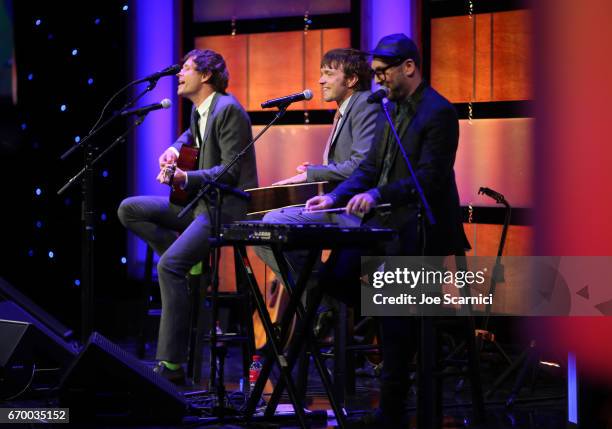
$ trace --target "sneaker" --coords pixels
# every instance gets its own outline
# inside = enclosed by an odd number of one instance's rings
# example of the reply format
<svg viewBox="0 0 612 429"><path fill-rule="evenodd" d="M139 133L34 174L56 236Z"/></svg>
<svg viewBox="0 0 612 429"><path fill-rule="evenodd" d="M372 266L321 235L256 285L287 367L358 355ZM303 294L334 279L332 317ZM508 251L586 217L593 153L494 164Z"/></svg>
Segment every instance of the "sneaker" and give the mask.
<svg viewBox="0 0 612 429"><path fill-rule="evenodd" d="M153 371L167 380L177 385L185 385L186 381L185 372L182 366L176 370L171 370L166 367L162 362L158 362L158 364L154 367Z"/></svg>

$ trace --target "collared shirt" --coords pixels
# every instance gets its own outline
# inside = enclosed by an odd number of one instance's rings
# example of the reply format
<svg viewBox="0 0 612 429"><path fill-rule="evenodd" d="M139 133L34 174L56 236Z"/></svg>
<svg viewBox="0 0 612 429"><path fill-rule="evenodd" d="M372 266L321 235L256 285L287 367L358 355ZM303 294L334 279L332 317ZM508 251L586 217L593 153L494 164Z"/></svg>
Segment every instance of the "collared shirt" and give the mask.
<svg viewBox="0 0 612 429"><path fill-rule="evenodd" d="M196 109L200 116L199 125L199 129L200 133L201 141L204 142L204 135L206 128L208 116L211 104L215 94L213 91ZM196 146L198 146L198 139L194 138L197 137L193 135Z"/></svg>
<svg viewBox="0 0 612 429"><path fill-rule="evenodd" d="M352 98L352 93L348 98L343 101L339 107L338 110L341 116L340 117L336 126L334 130L334 133L332 137L332 143L335 138L336 138L340 128L343 120L344 120L344 115L345 113L351 98Z"/></svg>

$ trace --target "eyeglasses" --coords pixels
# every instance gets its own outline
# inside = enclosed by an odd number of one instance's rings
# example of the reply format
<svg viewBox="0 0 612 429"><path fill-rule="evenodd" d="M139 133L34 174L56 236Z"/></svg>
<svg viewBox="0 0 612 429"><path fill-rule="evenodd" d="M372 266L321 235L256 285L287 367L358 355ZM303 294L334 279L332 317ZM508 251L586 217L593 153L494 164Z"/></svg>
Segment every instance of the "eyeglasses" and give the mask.
<svg viewBox="0 0 612 429"><path fill-rule="evenodd" d="M385 67L374 69L372 71L376 78L381 81L386 79L386 72L391 68L396 67L400 65L406 61L406 59L402 59L400 60L390 64Z"/></svg>

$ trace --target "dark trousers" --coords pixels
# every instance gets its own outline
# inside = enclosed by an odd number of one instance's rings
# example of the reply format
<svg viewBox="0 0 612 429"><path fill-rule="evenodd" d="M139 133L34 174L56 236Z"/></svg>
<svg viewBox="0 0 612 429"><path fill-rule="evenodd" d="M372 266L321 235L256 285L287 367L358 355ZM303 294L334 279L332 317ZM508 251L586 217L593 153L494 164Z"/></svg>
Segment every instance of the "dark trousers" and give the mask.
<svg viewBox="0 0 612 429"><path fill-rule="evenodd" d="M179 363L187 362L189 319L189 299L187 275L190 269L199 262L205 259L209 253L209 238L211 233L210 220L206 212L196 215L189 214L180 219L176 216L182 208L169 203L167 197L147 196L138 196L125 199L118 208L118 215L121 222L126 228L148 243L160 257L157 267L162 303L162 309L156 359Z"/></svg>
<svg viewBox="0 0 612 429"><path fill-rule="evenodd" d="M400 425L406 416L405 408L410 387L410 378L409 364L412 360L417 349L418 339L416 325L416 319L412 317L378 317L381 326L383 358L384 362L381 377L381 390L380 407L384 421L391 427L395 425ZM353 307L360 315L360 291L361 257L373 252L356 249L348 249L339 251L334 251L325 265L320 276L320 286L324 292ZM377 259L373 258L366 269L373 271L377 268Z"/></svg>

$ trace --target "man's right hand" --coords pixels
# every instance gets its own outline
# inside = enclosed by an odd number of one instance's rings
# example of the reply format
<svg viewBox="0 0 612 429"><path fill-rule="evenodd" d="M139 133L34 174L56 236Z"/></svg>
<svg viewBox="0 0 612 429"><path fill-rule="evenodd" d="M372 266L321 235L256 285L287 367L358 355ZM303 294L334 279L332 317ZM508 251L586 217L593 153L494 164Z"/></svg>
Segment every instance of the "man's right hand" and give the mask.
<svg viewBox="0 0 612 429"><path fill-rule="evenodd" d="M160 169L164 169L166 166L175 164L178 158L177 150L171 147L164 152L162 154L159 158L159 163Z"/></svg>
<svg viewBox="0 0 612 429"><path fill-rule="evenodd" d="M333 198L327 195L322 195L320 196L316 196L308 200L306 203L305 209L309 211L315 211L327 209L332 207L334 203Z"/></svg>

